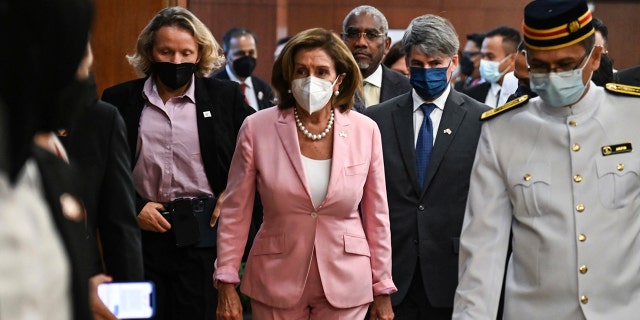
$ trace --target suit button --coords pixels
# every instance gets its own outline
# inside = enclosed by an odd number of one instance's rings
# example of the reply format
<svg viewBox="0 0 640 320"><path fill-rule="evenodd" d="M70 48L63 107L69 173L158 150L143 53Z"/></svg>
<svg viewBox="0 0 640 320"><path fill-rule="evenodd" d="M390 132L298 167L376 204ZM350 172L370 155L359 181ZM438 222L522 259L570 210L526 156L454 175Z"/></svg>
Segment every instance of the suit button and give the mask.
<svg viewBox="0 0 640 320"><path fill-rule="evenodd" d="M584 211L585 209L585 208L584 204L578 204L576 207L576 211L580 212L580 213Z"/></svg>
<svg viewBox="0 0 640 320"><path fill-rule="evenodd" d="M413 243L417 245L418 244L418 240L417 239L413 239Z"/></svg>
<svg viewBox="0 0 640 320"><path fill-rule="evenodd" d="M581 234L578 235L578 240L581 242L585 242L587 238L586 235L581 233Z"/></svg>
<svg viewBox="0 0 640 320"><path fill-rule="evenodd" d="M579 174L575 174L573 180L574 178L574 182L579 183L582 181L582 176Z"/></svg>
<svg viewBox="0 0 640 320"><path fill-rule="evenodd" d="M523 180L526 181L530 181L532 177L531 176L530 174L526 174L523 176Z"/></svg>
<svg viewBox="0 0 640 320"><path fill-rule="evenodd" d="M425 208L422 204L418 206L418 210L423 211L424 211Z"/></svg>
<svg viewBox="0 0 640 320"><path fill-rule="evenodd" d="M586 295L584 295L580 297L580 300L582 304L587 304L589 299L588 298Z"/></svg>
<svg viewBox="0 0 640 320"><path fill-rule="evenodd" d="M578 126L576 125L578 124L574 121L569 121L569 126L574 127Z"/></svg>
<svg viewBox="0 0 640 320"><path fill-rule="evenodd" d="M579 267L579 272L582 274L586 274L588 270L588 269L586 265L583 265Z"/></svg>
<svg viewBox="0 0 640 320"><path fill-rule="evenodd" d="M617 165L617 170L619 171L623 171L624 169L624 164L620 163Z"/></svg>
<svg viewBox="0 0 640 320"><path fill-rule="evenodd" d="M316 218L317 217L317 213L315 212L311 212L310 216L313 218Z"/></svg>

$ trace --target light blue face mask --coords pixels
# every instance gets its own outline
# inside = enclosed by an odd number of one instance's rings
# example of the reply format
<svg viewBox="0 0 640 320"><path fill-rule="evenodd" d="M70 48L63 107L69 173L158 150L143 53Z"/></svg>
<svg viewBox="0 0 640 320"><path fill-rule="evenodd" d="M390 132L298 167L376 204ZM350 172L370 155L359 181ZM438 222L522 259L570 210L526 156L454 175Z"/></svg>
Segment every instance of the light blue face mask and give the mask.
<svg viewBox="0 0 640 320"><path fill-rule="evenodd" d="M500 61L490 61L484 59L480 60L480 64L479 69L481 77L487 82L492 83L497 83L503 75L504 76L508 72L510 68L506 68L502 73L499 70L500 65L512 55L510 54Z"/></svg>
<svg viewBox="0 0 640 320"><path fill-rule="evenodd" d="M545 103L553 107L564 107L576 103L583 94L586 88L582 78L583 70L586 64L580 68L562 72L538 73L530 72L530 87L532 91L536 92ZM587 64L590 59L593 49L586 58Z"/></svg>

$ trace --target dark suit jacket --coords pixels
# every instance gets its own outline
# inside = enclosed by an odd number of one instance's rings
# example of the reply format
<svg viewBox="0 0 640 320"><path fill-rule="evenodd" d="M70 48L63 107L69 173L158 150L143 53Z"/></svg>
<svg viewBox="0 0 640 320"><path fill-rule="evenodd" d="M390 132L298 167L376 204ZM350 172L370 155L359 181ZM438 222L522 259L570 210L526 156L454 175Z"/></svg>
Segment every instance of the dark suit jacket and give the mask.
<svg viewBox="0 0 640 320"><path fill-rule="evenodd" d="M88 231L93 245L97 247L97 230L99 233L106 270L103 270L101 259L98 255L94 256L91 265L93 274L104 272L112 276L115 281L134 281L143 279L143 272L140 229L136 220L135 201L135 192L132 179L129 153L124 122L115 107L101 100L89 107L82 115L74 128L68 129L67 136L59 137L68 153L71 165L79 172L83 201L87 210Z"/></svg>
<svg viewBox="0 0 640 320"><path fill-rule="evenodd" d="M380 94L380 103L411 91L412 87L408 78L400 73L390 69L382 64L382 78ZM353 109L359 112L363 113L366 107L363 98L356 94L355 101Z"/></svg>
<svg viewBox="0 0 640 320"><path fill-rule="evenodd" d="M79 201L79 189L75 179L75 173L67 163L47 150L34 146L31 153L37 163L46 200L49 205L53 220L64 243L71 267L71 290L73 319L78 320L92 319L89 308L88 285L90 274L90 268L86 261L95 253L86 238L85 223L84 218L79 221L74 221L66 218L63 214L60 197L65 193L71 195ZM47 260L41 262L46 264Z"/></svg>
<svg viewBox="0 0 640 320"><path fill-rule="evenodd" d="M380 103L386 101L403 94L411 91L412 87L408 78L400 73L390 69L383 65L381 65L383 70L382 75L382 79L380 97Z"/></svg>
<svg viewBox="0 0 640 320"><path fill-rule="evenodd" d="M394 306L403 301L409 289L417 263L420 263L424 289L432 305L436 307L452 307L458 276L458 254L459 238L464 215L471 171L481 127L480 116L488 107L451 88L443 113L425 177L425 190L420 189L417 179L413 123L413 100L410 92L367 109L365 113L376 121L381 131L389 206L392 243L392 273L398 292L390 296Z"/></svg>
<svg viewBox="0 0 640 320"><path fill-rule="evenodd" d="M640 86L640 66L636 66L619 71L615 75L614 73L614 78L617 83L635 86Z"/></svg>
<svg viewBox="0 0 640 320"><path fill-rule="evenodd" d="M487 95L491 87L491 83L487 82L483 82L483 83L477 85L469 88L461 92L463 93L474 99L479 102L484 104L486 100Z"/></svg>
<svg viewBox="0 0 640 320"><path fill-rule="evenodd" d="M198 134L204 168L207 178L215 195L219 195L226 187L228 172L235 146L238 131L245 118L255 111L246 104L238 84L234 82L215 79L195 77L195 92ZM135 158L138 133L138 125L145 102L142 95L145 78L126 82L106 89L101 98L117 107L125 122L127 130L127 139L130 151L132 170L136 162ZM138 197L135 210L139 213L148 200ZM207 117L203 116L207 111L211 114Z"/></svg>
<svg viewBox="0 0 640 320"><path fill-rule="evenodd" d="M272 102L274 98L272 90L269 83L257 77L252 75L251 78L254 88L254 92L257 99L258 105L260 110L270 107L275 106ZM227 80L230 80L229 76L224 66L221 70L215 73L210 76L212 78Z"/></svg>

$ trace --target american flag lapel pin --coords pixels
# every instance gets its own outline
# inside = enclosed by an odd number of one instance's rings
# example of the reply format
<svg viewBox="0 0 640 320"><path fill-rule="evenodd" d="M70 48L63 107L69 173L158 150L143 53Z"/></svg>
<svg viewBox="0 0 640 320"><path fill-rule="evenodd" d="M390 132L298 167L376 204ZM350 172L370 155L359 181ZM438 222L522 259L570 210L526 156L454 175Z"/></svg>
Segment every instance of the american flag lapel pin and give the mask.
<svg viewBox="0 0 640 320"><path fill-rule="evenodd" d="M210 111L205 111L204 110L203 115L205 118L210 118L212 116Z"/></svg>
<svg viewBox="0 0 640 320"><path fill-rule="evenodd" d="M451 129L447 128L444 130L443 129L443 133L448 134L446 135L450 135L452 133Z"/></svg>

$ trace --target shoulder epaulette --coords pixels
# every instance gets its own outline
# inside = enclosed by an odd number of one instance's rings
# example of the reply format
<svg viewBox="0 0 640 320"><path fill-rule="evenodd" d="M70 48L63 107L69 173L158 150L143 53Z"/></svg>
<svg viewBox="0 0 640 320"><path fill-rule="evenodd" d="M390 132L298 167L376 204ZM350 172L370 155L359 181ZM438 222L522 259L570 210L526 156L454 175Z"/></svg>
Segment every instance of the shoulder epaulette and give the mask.
<svg viewBox="0 0 640 320"><path fill-rule="evenodd" d="M640 97L640 87L621 84L615 83L607 83L605 86L606 90L610 92L620 94Z"/></svg>
<svg viewBox="0 0 640 320"><path fill-rule="evenodd" d="M524 95L510 101L499 107L489 110L485 112L481 115L480 120L485 120L495 116L506 111L514 109L523 105L529 100L529 95Z"/></svg>

